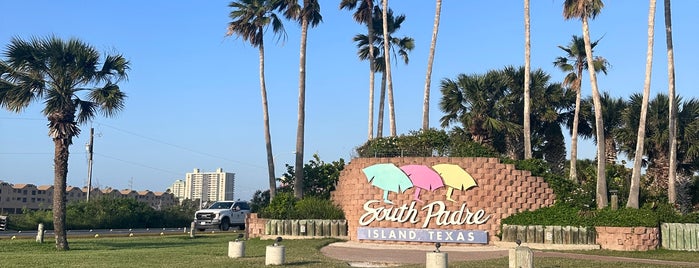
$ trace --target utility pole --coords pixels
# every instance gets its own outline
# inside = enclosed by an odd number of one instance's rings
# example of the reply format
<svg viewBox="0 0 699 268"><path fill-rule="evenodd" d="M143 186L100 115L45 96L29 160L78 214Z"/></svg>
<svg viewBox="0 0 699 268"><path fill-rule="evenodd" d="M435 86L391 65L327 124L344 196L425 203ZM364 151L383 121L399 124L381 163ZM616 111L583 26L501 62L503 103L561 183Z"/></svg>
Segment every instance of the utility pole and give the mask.
<svg viewBox="0 0 699 268"><path fill-rule="evenodd" d="M91 183L92 175L93 153L93 146L94 128L90 128L90 138L89 142L86 146L86 148L88 155L88 172L87 191L87 195L86 193L87 200L89 203L92 187L92 181Z"/></svg>

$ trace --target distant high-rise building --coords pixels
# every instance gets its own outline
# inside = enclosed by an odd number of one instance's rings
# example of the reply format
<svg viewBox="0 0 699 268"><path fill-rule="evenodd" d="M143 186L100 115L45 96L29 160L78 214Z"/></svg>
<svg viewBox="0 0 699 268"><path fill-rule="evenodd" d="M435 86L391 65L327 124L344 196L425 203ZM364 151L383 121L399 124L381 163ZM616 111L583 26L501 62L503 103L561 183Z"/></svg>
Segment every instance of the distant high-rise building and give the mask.
<svg viewBox="0 0 699 268"><path fill-rule="evenodd" d="M177 199L181 201L186 198L185 189L185 183L183 180L177 179L168 189Z"/></svg>
<svg viewBox="0 0 699 268"><path fill-rule="evenodd" d="M186 174L184 185L184 198L192 200L198 199L202 202L206 202L224 200L234 200L235 173L224 173L222 168L218 168L215 172L202 172L198 169L194 169L194 172Z"/></svg>

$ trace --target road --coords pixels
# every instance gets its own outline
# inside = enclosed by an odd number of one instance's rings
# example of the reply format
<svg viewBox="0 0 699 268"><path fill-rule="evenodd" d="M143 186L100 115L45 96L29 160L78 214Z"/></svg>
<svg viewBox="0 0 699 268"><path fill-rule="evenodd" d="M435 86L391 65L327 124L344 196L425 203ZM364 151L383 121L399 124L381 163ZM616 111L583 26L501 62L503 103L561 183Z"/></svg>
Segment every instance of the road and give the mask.
<svg viewBox="0 0 699 268"><path fill-rule="evenodd" d="M131 233L135 236L140 235L167 235L184 234L189 232L190 228L148 228L144 229L103 229L81 230L67 230L68 237L83 237L99 235L100 236L130 236ZM0 239L11 239L12 237L21 238L36 237L38 231L20 231L8 230L6 231L0 231ZM232 227L231 230L227 231L214 230L214 229L204 231L208 233L214 232L219 233L223 232L226 233L235 233L239 231ZM47 230L44 232L45 238L52 238L54 234L53 230Z"/></svg>

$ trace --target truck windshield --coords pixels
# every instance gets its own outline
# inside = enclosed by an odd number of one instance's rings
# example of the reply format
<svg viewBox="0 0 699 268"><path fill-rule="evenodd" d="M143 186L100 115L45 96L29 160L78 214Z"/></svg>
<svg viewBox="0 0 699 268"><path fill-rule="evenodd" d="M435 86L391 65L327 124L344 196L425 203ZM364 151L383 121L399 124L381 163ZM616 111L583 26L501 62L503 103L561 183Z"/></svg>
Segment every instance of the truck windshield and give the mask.
<svg viewBox="0 0 699 268"><path fill-rule="evenodd" d="M208 208L211 209L230 209L233 204L233 202L217 202L213 204Z"/></svg>

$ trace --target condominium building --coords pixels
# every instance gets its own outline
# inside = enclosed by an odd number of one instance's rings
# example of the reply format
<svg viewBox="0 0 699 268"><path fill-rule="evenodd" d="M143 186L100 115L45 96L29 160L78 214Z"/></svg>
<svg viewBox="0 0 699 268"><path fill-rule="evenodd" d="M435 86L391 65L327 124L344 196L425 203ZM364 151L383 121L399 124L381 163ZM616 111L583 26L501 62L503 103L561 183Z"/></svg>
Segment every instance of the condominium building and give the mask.
<svg viewBox="0 0 699 268"><path fill-rule="evenodd" d="M224 172L222 168L218 168L215 172L202 172L198 169L194 169L193 173L186 173L184 185L185 192L184 194L186 199L195 200L200 200L200 202L207 202L223 200L234 200L234 196L235 174Z"/></svg>
<svg viewBox="0 0 699 268"><path fill-rule="evenodd" d="M18 184L12 184L8 182L0 181L0 215L20 213L25 209L30 210L48 210L52 209L54 187L50 185ZM96 198L106 197L117 198L132 198L146 203L155 209L160 210L177 204L177 201L173 194L161 192L142 191L138 192L131 190L118 190L110 188L103 189L93 188L90 195ZM86 199L87 187L79 188L80 187L66 186L66 202L72 202Z"/></svg>

